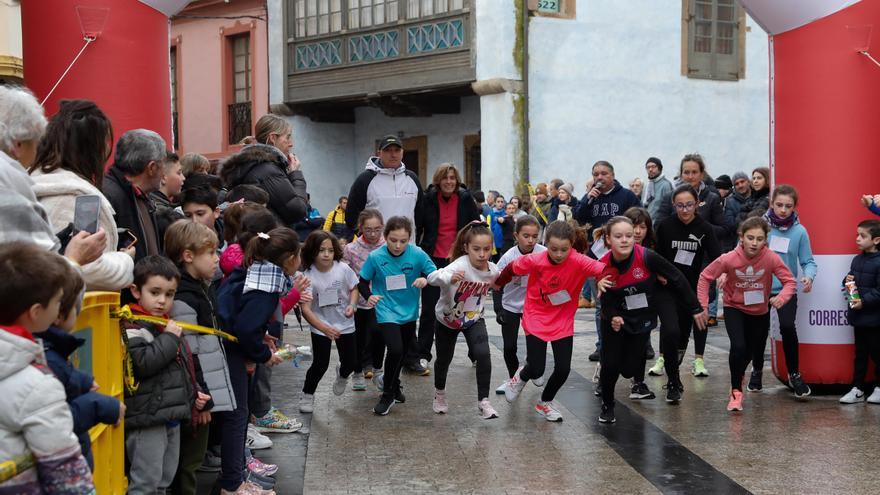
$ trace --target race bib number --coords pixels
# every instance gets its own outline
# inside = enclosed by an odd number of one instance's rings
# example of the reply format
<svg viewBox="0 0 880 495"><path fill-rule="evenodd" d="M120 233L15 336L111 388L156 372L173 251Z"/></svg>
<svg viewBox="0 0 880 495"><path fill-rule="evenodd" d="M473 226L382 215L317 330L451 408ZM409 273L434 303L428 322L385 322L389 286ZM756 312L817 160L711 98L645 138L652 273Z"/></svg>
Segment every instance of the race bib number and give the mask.
<svg viewBox="0 0 880 495"><path fill-rule="evenodd" d="M632 310L646 308L648 307L648 304L646 294L642 293L631 295L625 297L625 302L628 310Z"/></svg>
<svg viewBox="0 0 880 495"><path fill-rule="evenodd" d="M388 291L402 290L407 288L406 278L404 274L386 276L386 287Z"/></svg>
<svg viewBox="0 0 880 495"><path fill-rule="evenodd" d="M772 251L779 253L788 253L790 244L790 239L785 237L777 236L770 236L770 241L769 246Z"/></svg>
<svg viewBox="0 0 880 495"><path fill-rule="evenodd" d="M318 295L318 299L319 307L324 307L336 305L338 304L338 293L337 289L327 289L322 291Z"/></svg>
<svg viewBox="0 0 880 495"><path fill-rule="evenodd" d="M570 301L571 298L567 290L562 290L555 293L549 295L549 299L552 305L556 306L564 304Z"/></svg>
<svg viewBox="0 0 880 495"><path fill-rule="evenodd" d="M593 244L591 248L591 252L598 258L596 259L601 259L604 254L609 252L604 243L601 239Z"/></svg>
<svg viewBox="0 0 880 495"><path fill-rule="evenodd" d="M764 291L744 291L744 305L753 305L762 304L765 302L764 297Z"/></svg>
<svg viewBox="0 0 880 495"><path fill-rule="evenodd" d="M674 263L687 266L692 266L695 256L696 252L689 251L682 249L678 249L674 259Z"/></svg>

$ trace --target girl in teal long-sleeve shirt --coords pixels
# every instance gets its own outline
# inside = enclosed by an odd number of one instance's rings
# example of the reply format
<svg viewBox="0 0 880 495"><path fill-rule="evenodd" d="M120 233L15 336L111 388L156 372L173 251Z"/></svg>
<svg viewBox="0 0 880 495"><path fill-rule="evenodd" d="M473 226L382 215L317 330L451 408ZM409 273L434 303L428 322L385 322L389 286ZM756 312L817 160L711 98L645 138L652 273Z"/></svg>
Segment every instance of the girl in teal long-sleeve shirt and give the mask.
<svg viewBox="0 0 880 495"><path fill-rule="evenodd" d="M817 273L817 265L813 257L808 231L799 221L796 210L798 194L795 188L789 185L779 185L774 190L771 197L770 206L764 217L770 225L769 248L777 253L796 277L800 268L802 289L805 294L812 290L812 283ZM802 380L799 371L798 338L796 329L797 293L786 304L777 310L786 364L789 376L788 383L798 398L804 398L810 394L810 388ZM761 345L760 353L756 352L752 360L753 369L748 388L750 392L758 392L763 388L761 383L765 345ZM771 292L772 297L776 295L782 290L782 283L774 276ZM761 341L766 344L766 333Z"/></svg>

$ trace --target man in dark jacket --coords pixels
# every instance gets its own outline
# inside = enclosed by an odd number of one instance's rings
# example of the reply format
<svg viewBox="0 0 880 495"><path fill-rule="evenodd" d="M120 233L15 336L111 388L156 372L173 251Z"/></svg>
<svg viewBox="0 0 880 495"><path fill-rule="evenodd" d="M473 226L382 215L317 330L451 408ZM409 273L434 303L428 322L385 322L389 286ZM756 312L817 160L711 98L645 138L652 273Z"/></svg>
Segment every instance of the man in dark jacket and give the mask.
<svg viewBox="0 0 880 495"><path fill-rule="evenodd" d="M228 190L240 184L257 185L270 195L267 207L289 228L307 216L309 206L306 189L306 182L301 170L290 164L286 156L276 147L262 144L254 144L247 146L224 162L220 174Z"/></svg>
<svg viewBox="0 0 880 495"><path fill-rule="evenodd" d="M125 133L117 142L114 163L104 178L102 192L111 204L115 212L115 221L118 228L129 229L137 238L135 262L149 255L159 255L162 250L162 241L158 231L154 205L149 196L153 192L159 189L164 173L164 163L166 155L165 141L157 133L144 129L135 129Z"/></svg>

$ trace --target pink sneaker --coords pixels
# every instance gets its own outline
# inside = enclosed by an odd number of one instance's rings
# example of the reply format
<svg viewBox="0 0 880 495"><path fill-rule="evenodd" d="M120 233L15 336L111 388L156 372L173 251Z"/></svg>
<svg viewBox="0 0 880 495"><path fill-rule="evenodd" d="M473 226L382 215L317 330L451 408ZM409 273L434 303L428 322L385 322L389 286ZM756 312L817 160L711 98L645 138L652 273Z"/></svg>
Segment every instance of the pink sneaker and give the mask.
<svg viewBox="0 0 880 495"><path fill-rule="evenodd" d="M730 398L727 407L727 411L742 411L743 409L742 400L743 402L743 394L741 390L732 389L730 394Z"/></svg>
<svg viewBox="0 0 880 495"><path fill-rule="evenodd" d="M248 459L247 466L247 470L261 476L274 476L278 471L278 466L274 464L265 463L253 456Z"/></svg>

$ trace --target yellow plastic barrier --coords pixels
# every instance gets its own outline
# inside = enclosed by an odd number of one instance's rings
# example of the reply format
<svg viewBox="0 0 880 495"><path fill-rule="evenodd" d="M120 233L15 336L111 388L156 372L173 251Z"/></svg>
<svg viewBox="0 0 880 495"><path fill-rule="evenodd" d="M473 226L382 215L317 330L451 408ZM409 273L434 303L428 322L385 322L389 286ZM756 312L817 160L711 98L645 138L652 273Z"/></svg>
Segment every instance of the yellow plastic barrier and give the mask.
<svg viewBox="0 0 880 495"><path fill-rule="evenodd" d="M119 307L120 298L118 293L106 292L86 292L83 302L82 311L77 319L75 335L88 341L71 358L74 365L79 369L92 374L100 387L99 392L116 398L120 401L124 401L123 374L123 346L118 319L112 318L110 313ZM127 480L124 474L124 432L123 425L115 426L100 424L90 431L94 461L94 480L98 494L124 494L127 489Z"/></svg>

